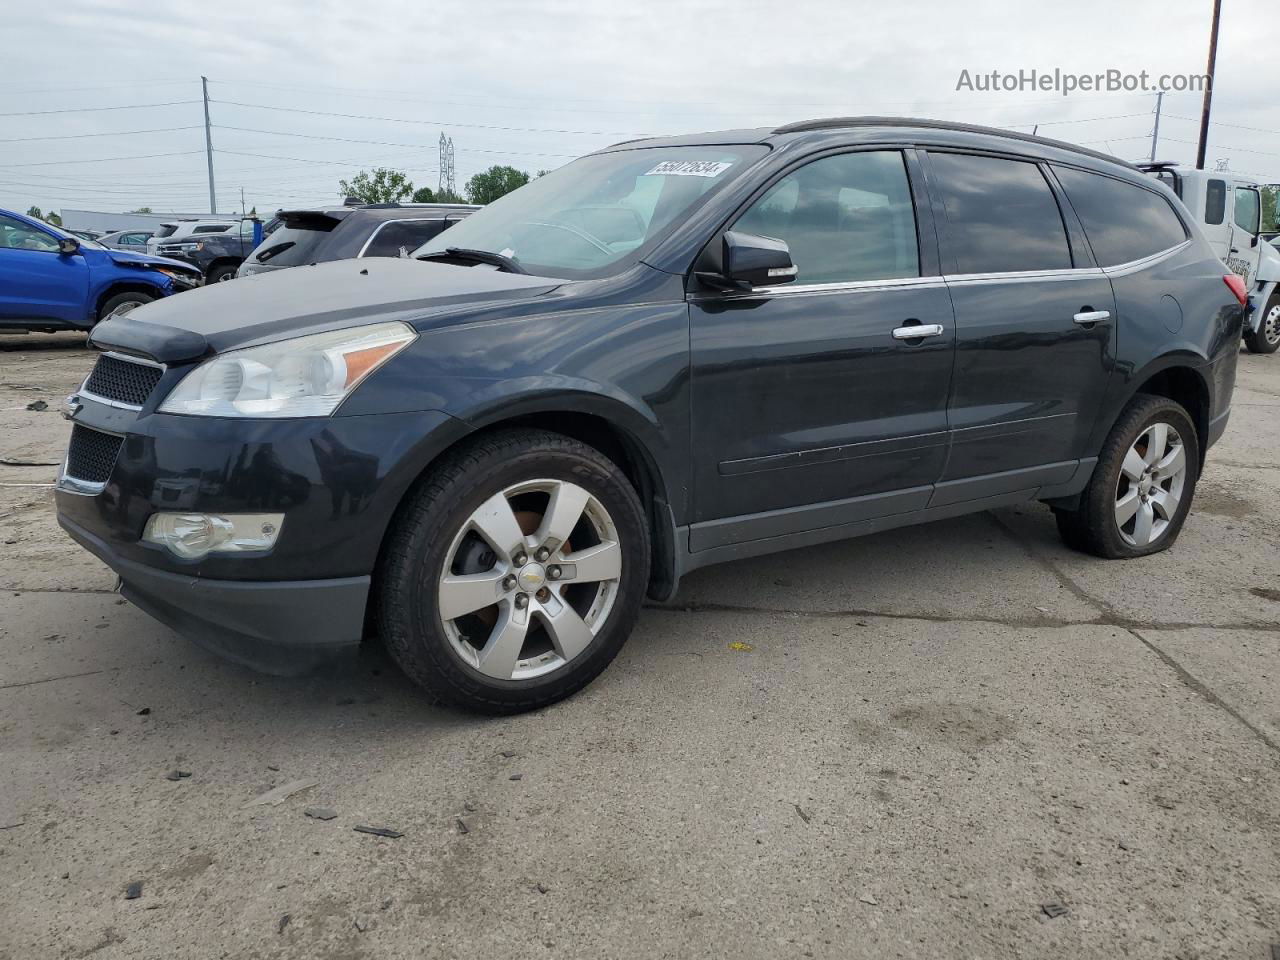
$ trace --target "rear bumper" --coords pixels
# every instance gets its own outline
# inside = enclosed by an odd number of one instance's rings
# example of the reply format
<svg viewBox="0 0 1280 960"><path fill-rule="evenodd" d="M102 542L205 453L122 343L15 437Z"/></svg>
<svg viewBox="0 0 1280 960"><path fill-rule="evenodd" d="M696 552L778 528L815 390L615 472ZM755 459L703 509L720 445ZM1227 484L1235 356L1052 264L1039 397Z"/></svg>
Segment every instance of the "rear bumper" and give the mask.
<svg viewBox="0 0 1280 960"><path fill-rule="evenodd" d="M370 576L294 581L242 581L216 580L162 571L122 557L103 540L62 515L58 521L73 538L119 574L121 594L151 616L218 655L260 671L280 675L296 675L355 652L360 644L370 586Z"/></svg>

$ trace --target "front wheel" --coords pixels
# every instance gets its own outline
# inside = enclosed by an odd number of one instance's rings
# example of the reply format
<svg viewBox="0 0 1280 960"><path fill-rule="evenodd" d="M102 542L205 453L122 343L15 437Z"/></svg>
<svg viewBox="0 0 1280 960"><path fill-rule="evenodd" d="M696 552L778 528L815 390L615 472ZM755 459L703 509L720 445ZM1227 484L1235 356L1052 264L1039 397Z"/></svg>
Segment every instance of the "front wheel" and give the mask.
<svg viewBox="0 0 1280 960"><path fill-rule="evenodd" d="M234 264L223 264L215 267L209 271L205 282L210 284L230 281L236 278L238 266Z"/></svg>
<svg viewBox="0 0 1280 960"><path fill-rule="evenodd" d="M1066 545L1105 558L1119 559L1145 556L1168 548L1176 539L1190 509L1200 464L1197 432L1184 407L1169 398L1139 394L1125 409L1105 442L1092 477L1076 511L1054 510L1060 533Z"/></svg>
<svg viewBox="0 0 1280 960"><path fill-rule="evenodd" d="M440 701L486 713L510 713L541 707L567 697L594 679L617 654L637 619L648 576L649 542L644 513L634 489L619 468L596 450L564 436L538 430L500 432L470 444L434 469L410 495L397 516L380 571L378 613L386 648L409 677Z"/></svg>
<svg viewBox="0 0 1280 960"><path fill-rule="evenodd" d="M99 312L98 320L101 321L113 316L123 316L140 306L153 301L155 297L149 294L140 292L125 292L109 298L103 305Z"/></svg>
<svg viewBox="0 0 1280 960"><path fill-rule="evenodd" d="M1274 353L1280 346L1280 290L1272 295L1264 310L1258 330L1246 332L1244 338L1246 346L1250 352L1264 354Z"/></svg>

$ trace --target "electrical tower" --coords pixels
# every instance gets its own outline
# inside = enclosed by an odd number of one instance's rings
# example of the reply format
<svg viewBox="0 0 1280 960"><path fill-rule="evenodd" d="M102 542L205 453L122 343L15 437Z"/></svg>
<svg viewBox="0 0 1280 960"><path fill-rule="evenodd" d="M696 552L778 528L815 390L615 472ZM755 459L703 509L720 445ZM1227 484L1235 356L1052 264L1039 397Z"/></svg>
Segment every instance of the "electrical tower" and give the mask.
<svg viewBox="0 0 1280 960"><path fill-rule="evenodd" d="M439 175L438 192L442 195L447 195L451 198L456 195L455 188L454 146L451 138L448 138L442 131L439 142Z"/></svg>

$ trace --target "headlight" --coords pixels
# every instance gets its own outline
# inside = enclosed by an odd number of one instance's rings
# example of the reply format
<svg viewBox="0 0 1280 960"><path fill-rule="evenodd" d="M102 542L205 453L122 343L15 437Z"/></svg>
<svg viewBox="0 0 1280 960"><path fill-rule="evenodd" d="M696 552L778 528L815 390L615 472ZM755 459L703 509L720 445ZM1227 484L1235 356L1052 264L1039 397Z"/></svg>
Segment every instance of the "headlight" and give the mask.
<svg viewBox="0 0 1280 960"><path fill-rule="evenodd" d="M402 322L391 322L312 335L228 352L204 363L188 374L162 403L158 412L223 417L281 418L325 416L332 413L363 379L417 338L414 329Z"/></svg>

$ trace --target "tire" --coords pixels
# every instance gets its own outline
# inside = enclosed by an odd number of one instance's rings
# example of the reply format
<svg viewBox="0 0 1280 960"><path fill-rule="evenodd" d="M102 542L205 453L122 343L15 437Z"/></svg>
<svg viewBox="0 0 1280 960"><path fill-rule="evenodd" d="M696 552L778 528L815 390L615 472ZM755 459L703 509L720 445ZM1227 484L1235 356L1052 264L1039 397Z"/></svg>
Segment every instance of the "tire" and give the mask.
<svg viewBox="0 0 1280 960"><path fill-rule="evenodd" d="M210 270L206 278L206 283L209 284L221 282L226 282L235 279L238 265L234 264L222 264L214 267Z"/></svg>
<svg viewBox="0 0 1280 960"><path fill-rule="evenodd" d="M1199 439L1189 415L1181 405L1165 397L1139 394L1125 408L1103 445L1094 473L1076 511L1054 510L1061 538L1069 547L1109 559L1131 559L1163 551L1175 542L1192 504L1200 464ZM1154 464L1147 460L1148 452L1154 457Z"/></svg>
<svg viewBox="0 0 1280 960"><path fill-rule="evenodd" d="M1280 346L1280 290L1272 295L1263 311L1262 319L1258 330L1245 332L1244 339L1247 348L1251 353L1266 354L1274 353Z"/></svg>
<svg viewBox="0 0 1280 960"><path fill-rule="evenodd" d="M540 708L572 695L600 674L616 655L636 623L648 579L650 548L645 514L636 493L620 469L595 449L565 436L539 430L506 430L478 439L441 462L412 489L393 522L378 575L377 615L384 646L403 671L437 701L483 713L504 714ZM539 547L552 549L548 557L538 553ZM570 527L562 518L578 518Z"/></svg>
<svg viewBox="0 0 1280 960"><path fill-rule="evenodd" d="M114 314L123 315L137 307L155 300L155 296L147 293L137 292L123 292L108 299L101 308L98 315L98 322L106 319Z"/></svg>

